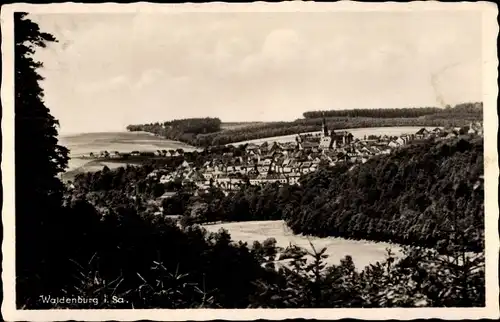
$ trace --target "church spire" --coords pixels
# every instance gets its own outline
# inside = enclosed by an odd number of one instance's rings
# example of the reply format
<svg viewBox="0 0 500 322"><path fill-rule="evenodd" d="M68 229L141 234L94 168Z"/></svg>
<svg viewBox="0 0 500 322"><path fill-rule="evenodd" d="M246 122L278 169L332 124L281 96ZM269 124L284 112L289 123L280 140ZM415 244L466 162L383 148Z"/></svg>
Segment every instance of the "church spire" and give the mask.
<svg viewBox="0 0 500 322"><path fill-rule="evenodd" d="M324 136L328 136L329 134L325 119L324 112L322 114L323 117L322 122L322 126L323 134Z"/></svg>

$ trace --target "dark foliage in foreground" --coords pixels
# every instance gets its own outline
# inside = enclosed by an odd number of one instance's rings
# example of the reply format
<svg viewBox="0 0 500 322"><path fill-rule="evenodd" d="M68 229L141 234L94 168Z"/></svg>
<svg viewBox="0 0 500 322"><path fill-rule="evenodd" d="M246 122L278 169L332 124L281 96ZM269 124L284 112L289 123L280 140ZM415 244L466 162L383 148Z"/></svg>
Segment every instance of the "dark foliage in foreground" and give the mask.
<svg viewBox="0 0 500 322"><path fill-rule="evenodd" d="M42 232L60 210L63 186L55 176L66 169L68 157L68 150L58 144L57 129L58 122L50 114L43 100L43 92L39 85L39 81L43 79L35 69L42 67L42 63L32 60L36 47L45 47L47 43L56 41L52 35L41 32L36 24L25 18L26 13L15 13L15 115L15 175L16 197L15 204L16 218L16 267L18 274L35 279L40 270L50 273L50 265L46 258L51 255L46 252L49 243ZM35 293L40 293L39 285L43 290L43 284L23 284L26 280L18 279L18 285Z"/></svg>
<svg viewBox="0 0 500 322"><path fill-rule="evenodd" d="M256 242L250 247L241 243L230 243L230 236L224 231L208 234L196 227L180 228L167 219L137 216L132 209L122 209L119 215L114 214L104 218L91 220L92 207L78 200L68 210L69 219L62 223L57 237L58 253L63 259L69 259L67 265L53 267L58 273L57 281L61 288L49 294L56 296L99 298L98 308L174 308L321 307L390 307L413 306L484 306L484 259L481 254L468 254L459 248L449 256L441 256L436 251L413 248L409 250L400 263L389 253L386 261L372 265L361 271L355 267L349 256L336 266L326 266L324 250L309 253L293 246L285 250L277 248L272 238L261 244ZM35 298L26 300L29 308L53 308L52 304L44 304ZM273 262L282 256L277 251L291 259L287 265ZM76 308L97 307L93 305L82 304L70 306ZM114 297L123 299L123 303L109 301ZM64 308L69 306L60 304L55 307ZM463 257L467 265L460 265Z"/></svg>

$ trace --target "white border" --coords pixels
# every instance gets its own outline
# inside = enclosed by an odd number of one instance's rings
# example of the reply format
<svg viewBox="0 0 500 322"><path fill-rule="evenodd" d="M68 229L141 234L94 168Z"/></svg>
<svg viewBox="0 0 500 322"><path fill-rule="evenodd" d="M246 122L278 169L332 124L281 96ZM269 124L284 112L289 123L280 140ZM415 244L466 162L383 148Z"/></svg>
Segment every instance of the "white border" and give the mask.
<svg viewBox="0 0 500 322"><path fill-rule="evenodd" d="M377 319L403 319L426 318L459 319L499 318L499 292L498 267L499 241L497 228L498 214L498 176L497 135L498 123L496 111L498 64L496 46L498 31L497 18L498 10L494 3L480 2L443 3L431 1L404 3L365 3L355 2L319 3L294 1L278 3L265 3L261 2L242 4L212 3L200 4L152 4L143 2L131 4L79 4L73 3L36 5L32 4L15 4L5 5L1 8L2 52L2 82L1 95L3 108L2 129L2 151L3 201L2 218L4 227L3 254L3 282L4 300L2 304L3 318L10 321L17 320L41 321L80 320L94 321L111 320L131 321L140 319L177 321L184 320L201 320L222 319L243 320L264 319L275 320L289 318L335 319L340 318ZM14 210L14 138L13 77L14 73L13 54L13 12L22 11L34 13L138 13L219 12L286 12L303 11L310 12L333 11L338 12L357 11L437 11L439 10L472 10L481 11L483 15L483 83L485 163L486 263L486 307L470 309L425 308L377 309L261 309L235 310L224 309L182 310L34 310L30 311L16 310L15 305Z"/></svg>

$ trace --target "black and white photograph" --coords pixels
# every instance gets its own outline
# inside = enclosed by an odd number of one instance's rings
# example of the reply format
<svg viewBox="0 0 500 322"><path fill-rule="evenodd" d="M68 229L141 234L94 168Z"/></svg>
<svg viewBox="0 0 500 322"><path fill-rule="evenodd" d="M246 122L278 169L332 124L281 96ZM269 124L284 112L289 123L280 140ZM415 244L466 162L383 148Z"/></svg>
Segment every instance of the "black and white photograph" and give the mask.
<svg viewBox="0 0 500 322"><path fill-rule="evenodd" d="M2 7L2 83L3 289L2 315L9 320L186 320L282 318L408 318L412 317L499 318L498 261L497 51L497 6L492 3L320 3L291 1L279 3L131 4L13 4Z"/></svg>

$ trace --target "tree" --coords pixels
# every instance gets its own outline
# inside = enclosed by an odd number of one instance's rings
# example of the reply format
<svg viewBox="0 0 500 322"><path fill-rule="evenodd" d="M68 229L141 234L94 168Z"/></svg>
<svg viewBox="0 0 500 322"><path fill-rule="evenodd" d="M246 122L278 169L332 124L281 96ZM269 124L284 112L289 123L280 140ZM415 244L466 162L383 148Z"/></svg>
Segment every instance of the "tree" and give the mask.
<svg viewBox="0 0 500 322"><path fill-rule="evenodd" d="M62 201L63 185L57 176L67 167L68 151L65 147L58 145L57 132L58 121L50 113L43 100L44 94L39 82L44 79L36 71L44 65L32 58L37 48L45 48L47 43L57 41L51 34L41 32L37 24L26 18L27 13L14 13L15 53L15 150L16 222L16 266L18 278L18 298L23 295L22 289L37 292L35 285L23 286L30 277L48 269L40 265L45 262L44 253L50 242L51 232L46 228L50 221L54 221L61 208Z"/></svg>

